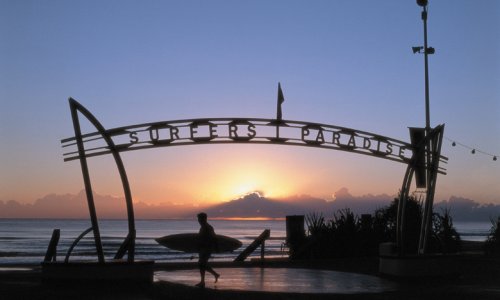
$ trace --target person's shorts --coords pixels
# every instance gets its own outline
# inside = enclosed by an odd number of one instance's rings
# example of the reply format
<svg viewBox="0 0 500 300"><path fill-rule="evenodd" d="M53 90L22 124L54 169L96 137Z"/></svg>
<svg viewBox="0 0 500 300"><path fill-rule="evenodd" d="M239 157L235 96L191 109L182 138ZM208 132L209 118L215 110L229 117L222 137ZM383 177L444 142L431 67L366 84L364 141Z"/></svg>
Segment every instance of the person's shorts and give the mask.
<svg viewBox="0 0 500 300"><path fill-rule="evenodd" d="M205 266L208 262L209 258L210 258L211 254L210 252L200 252L199 255L199 263L201 266Z"/></svg>

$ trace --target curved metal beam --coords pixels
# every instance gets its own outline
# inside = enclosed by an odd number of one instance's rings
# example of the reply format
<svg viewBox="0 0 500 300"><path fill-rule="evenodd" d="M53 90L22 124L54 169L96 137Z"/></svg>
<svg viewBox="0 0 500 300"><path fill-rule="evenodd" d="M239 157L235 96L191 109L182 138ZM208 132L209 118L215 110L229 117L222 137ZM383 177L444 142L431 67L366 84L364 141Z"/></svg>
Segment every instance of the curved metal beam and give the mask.
<svg viewBox="0 0 500 300"><path fill-rule="evenodd" d="M71 245L65 257L65 263L67 263L69 262L69 258L74 248L84 236L94 229L92 228L94 227L89 227L89 228L83 231L74 241Z"/></svg>
<svg viewBox="0 0 500 300"><path fill-rule="evenodd" d="M407 167L403 181L402 187L400 191L400 195L398 203L397 219L396 228L396 243L398 251L400 255L404 255L404 232L406 217L406 206L411 185L413 175L415 171L413 166L410 163Z"/></svg>
<svg viewBox="0 0 500 300"><path fill-rule="evenodd" d="M129 236L135 237L135 220L132 199L129 182L126 173L124 166L117 147L111 137L109 132L105 130L101 123L82 105L72 98L69 98L70 107L72 113L75 130L75 138L78 148L78 157L82 164L82 171L84 174L84 178L89 206L91 210L92 225L94 228L94 232L98 231L98 227L93 200L92 190L86 162L86 157L83 137L81 134L80 126L77 113L78 111L88 119L98 131L94 135L100 135L105 142L108 150L107 152L112 154L119 172L124 192L126 203L128 220ZM133 262L135 251L135 241L129 242L128 253L128 260ZM99 235L96 235L96 246L98 249L99 262L104 262L102 251L102 247Z"/></svg>
<svg viewBox="0 0 500 300"><path fill-rule="evenodd" d="M104 155L114 152L122 152L161 147L208 144L245 143L256 144L279 144L283 145L312 147L344 151L371 156L408 164L416 148L412 144L388 137L372 133L339 126L300 121L284 120L278 122L274 119L246 118L203 118L146 123L121 127L86 134L82 136L83 142L89 145L85 150L84 156L89 157ZM64 161L79 160L82 154L74 149L76 138L72 137L61 140L62 146L65 150ZM105 136L116 143L114 147L110 147L108 141L103 141Z"/></svg>
<svg viewBox="0 0 500 300"><path fill-rule="evenodd" d="M92 227L98 260L101 264L105 262L103 249L100 235L97 217L90 178L87 161L85 154L85 148L81 131L78 113L79 108L77 102L72 102L70 98L70 107L75 135L76 143L78 150L83 179L86 193L89 211Z"/></svg>

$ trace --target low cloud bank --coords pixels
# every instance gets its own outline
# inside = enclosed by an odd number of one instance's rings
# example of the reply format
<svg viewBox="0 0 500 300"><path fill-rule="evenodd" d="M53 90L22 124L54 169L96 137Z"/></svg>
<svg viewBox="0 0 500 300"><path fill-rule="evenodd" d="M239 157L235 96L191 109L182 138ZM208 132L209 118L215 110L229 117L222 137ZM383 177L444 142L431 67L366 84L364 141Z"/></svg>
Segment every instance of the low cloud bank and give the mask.
<svg viewBox="0 0 500 300"><path fill-rule="evenodd" d="M0 202L0 218L57 218L61 219L65 218L76 219L89 217L89 211L85 191L82 190L79 194L65 194L63 195L51 194L37 200L32 204L22 204L16 201ZM156 219L177 218L194 209L192 206L184 205L177 205L170 203L154 204L149 204L142 202L138 202L134 204L134 211L136 219ZM123 197L115 197L107 195L101 195L94 193L94 200L98 217L104 219L127 219L126 204Z"/></svg>
<svg viewBox="0 0 500 300"><path fill-rule="evenodd" d="M234 200L210 207L195 207L191 205L178 205L168 202L160 204L150 204L143 202L134 203L135 218L140 219L192 218L200 211L205 211L213 218L229 218L233 217L252 218L282 218L288 215L320 213L326 218L331 218L335 212L342 209L349 208L356 214L371 214L377 209L388 206L395 197L387 194L354 196L350 194L347 188L343 188L335 193L334 197L331 201L306 195L294 196L278 200L265 198L256 192ZM81 191L77 194L51 194L37 200L32 204L24 204L14 201L0 201L0 218L88 218L89 215L85 192ZM454 196L447 200L435 203L433 211L440 212L446 209L450 210L452 216L455 221L487 221L500 217L500 205L490 204L482 204L470 199ZM101 195L94 193L94 196L98 217L104 219L123 219L127 217L125 202L123 198L106 195Z"/></svg>
<svg viewBox="0 0 500 300"><path fill-rule="evenodd" d="M500 205L491 204L481 204L473 200L461 197L452 196L449 200L442 201L434 205L434 212L441 212L445 210L449 210L453 220L460 221L483 221L496 220L500 215Z"/></svg>

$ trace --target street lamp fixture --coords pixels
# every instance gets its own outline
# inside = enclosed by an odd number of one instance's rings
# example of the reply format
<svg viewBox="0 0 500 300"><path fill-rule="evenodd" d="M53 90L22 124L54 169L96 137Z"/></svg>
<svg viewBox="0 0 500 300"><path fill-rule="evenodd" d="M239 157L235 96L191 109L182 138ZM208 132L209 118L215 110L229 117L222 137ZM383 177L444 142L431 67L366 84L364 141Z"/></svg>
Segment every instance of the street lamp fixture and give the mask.
<svg viewBox="0 0 500 300"><path fill-rule="evenodd" d="M427 0L418 0L416 1L418 5L423 7L427 6L428 2Z"/></svg>

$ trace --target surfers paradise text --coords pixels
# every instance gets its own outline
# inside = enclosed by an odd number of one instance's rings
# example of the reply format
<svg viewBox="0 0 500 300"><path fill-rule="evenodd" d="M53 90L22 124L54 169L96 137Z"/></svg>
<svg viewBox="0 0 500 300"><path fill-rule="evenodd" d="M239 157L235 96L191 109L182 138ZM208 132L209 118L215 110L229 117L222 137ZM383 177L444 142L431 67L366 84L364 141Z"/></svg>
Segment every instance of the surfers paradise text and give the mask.
<svg viewBox="0 0 500 300"><path fill-rule="evenodd" d="M136 125L106 130L106 132L113 140L119 152L147 148L194 144L221 143L270 143L301 146L308 146L333 149L370 155L406 163L410 160L412 155L415 150L411 144L394 139L371 133L337 126L286 120L280 121L269 119L233 119L222 118L218 119L198 119L175 121L169 121ZM109 153L109 145L86 148L86 156L91 156ZM96 142L101 134L97 132L84 135L83 143ZM65 160L77 159L68 156ZM69 155L78 153L66 153ZM70 139L74 142L74 138Z"/></svg>

